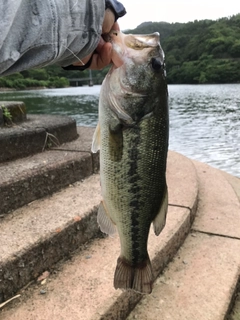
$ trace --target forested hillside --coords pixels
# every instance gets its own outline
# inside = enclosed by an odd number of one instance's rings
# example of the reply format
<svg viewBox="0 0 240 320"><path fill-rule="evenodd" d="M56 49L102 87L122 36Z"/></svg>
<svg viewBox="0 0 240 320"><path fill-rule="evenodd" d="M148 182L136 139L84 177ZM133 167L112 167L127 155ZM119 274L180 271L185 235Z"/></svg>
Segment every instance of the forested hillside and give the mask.
<svg viewBox="0 0 240 320"><path fill-rule="evenodd" d="M125 31L126 33L143 34L159 32L161 36L161 44L165 53L167 70L168 83L172 84L225 83L235 83L240 82L240 14L226 18L222 18L216 21L210 20L204 20L185 23L145 22L138 26L137 29ZM0 78L0 87L11 87L23 89L29 87L43 86L48 87L61 87L70 85L67 78L85 77L89 77L89 72L65 71L57 66L49 66L49 67L27 71L9 76ZM107 72L106 67L103 71L93 71L93 76L99 84Z"/></svg>
<svg viewBox="0 0 240 320"><path fill-rule="evenodd" d="M144 23L134 30L128 31L136 34L141 33L151 33L155 31L159 31L161 38L161 44L165 53L167 70L168 83L230 83L240 82L240 13L230 18L222 18L217 21L207 20L196 21L183 24L176 23L170 24L162 22L158 23Z"/></svg>

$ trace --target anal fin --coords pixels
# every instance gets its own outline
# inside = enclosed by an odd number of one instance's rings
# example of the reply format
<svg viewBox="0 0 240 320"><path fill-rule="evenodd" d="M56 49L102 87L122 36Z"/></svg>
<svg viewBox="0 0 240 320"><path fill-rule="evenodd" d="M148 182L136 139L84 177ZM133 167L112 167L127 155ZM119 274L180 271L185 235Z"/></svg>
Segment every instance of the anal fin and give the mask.
<svg viewBox="0 0 240 320"><path fill-rule="evenodd" d="M109 216L107 212L106 208L103 201L101 201L101 202L98 209L97 220L98 223L101 231L109 235L112 235L116 233L116 228Z"/></svg>
<svg viewBox="0 0 240 320"><path fill-rule="evenodd" d="M167 185L166 187L160 210L159 211L157 215L153 221L153 226L155 235L158 236L161 232L163 229L166 223L166 218L168 207L168 192Z"/></svg>

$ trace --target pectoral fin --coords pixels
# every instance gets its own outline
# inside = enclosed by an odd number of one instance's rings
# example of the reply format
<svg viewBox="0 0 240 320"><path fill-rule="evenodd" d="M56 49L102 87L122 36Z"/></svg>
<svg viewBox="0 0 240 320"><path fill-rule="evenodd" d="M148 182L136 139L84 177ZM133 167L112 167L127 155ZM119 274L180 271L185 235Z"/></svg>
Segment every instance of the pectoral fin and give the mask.
<svg viewBox="0 0 240 320"><path fill-rule="evenodd" d="M93 138L91 150L93 153L97 153L98 150L100 150L100 127L99 123L98 123L94 133Z"/></svg>
<svg viewBox="0 0 240 320"><path fill-rule="evenodd" d="M155 235L158 236L163 229L166 223L166 218L168 207L168 193L167 186L165 192L162 202L161 207L159 212L153 221L153 226Z"/></svg>
<svg viewBox="0 0 240 320"><path fill-rule="evenodd" d="M105 206L103 201L102 200L99 206L97 217L97 221L99 225L100 229L103 233L105 233L109 235L114 235L112 234L116 233L116 228L109 216L106 209L106 206Z"/></svg>

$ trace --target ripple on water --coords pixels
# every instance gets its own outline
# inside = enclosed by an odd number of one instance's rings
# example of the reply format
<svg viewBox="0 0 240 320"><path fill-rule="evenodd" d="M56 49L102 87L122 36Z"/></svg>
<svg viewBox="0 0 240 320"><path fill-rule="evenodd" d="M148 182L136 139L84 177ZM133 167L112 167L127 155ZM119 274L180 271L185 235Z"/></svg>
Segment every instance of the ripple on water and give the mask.
<svg viewBox="0 0 240 320"><path fill-rule="evenodd" d="M240 84L234 84L232 85L169 85L169 92L170 122L170 149L177 151L191 158L201 161L240 177L240 88ZM98 101L100 90L100 86L86 87L38 90L10 92L0 93L0 100L18 100L26 102L28 113L63 114L73 117L76 120L78 125L92 126L96 126L98 117Z"/></svg>
<svg viewBox="0 0 240 320"><path fill-rule="evenodd" d="M236 176L240 176L240 151L239 147L240 143L240 84L234 85L182 86L169 86L170 106L170 148L182 153L191 158L208 163L213 166L226 171Z"/></svg>

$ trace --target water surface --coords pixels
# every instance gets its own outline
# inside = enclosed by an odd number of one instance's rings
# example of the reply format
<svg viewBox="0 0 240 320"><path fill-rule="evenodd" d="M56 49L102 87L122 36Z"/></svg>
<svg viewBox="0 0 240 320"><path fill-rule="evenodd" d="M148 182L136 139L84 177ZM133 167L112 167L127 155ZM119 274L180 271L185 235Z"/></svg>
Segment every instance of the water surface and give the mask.
<svg viewBox="0 0 240 320"><path fill-rule="evenodd" d="M189 157L206 163L240 177L240 129L240 84L233 84L229 85L169 85L170 128L170 149L177 151ZM78 125L91 126L96 126L98 114L98 102L100 86L86 87L79 87L60 89L53 89L7 92L0 93L0 100L17 100L24 101L27 107L28 113L58 114L62 114L70 116L76 119Z"/></svg>
<svg viewBox="0 0 240 320"><path fill-rule="evenodd" d="M177 85L169 86L170 104L170 149L176 150L189 157L206 163L240 177L240 84L234 85Z"/></svg>

